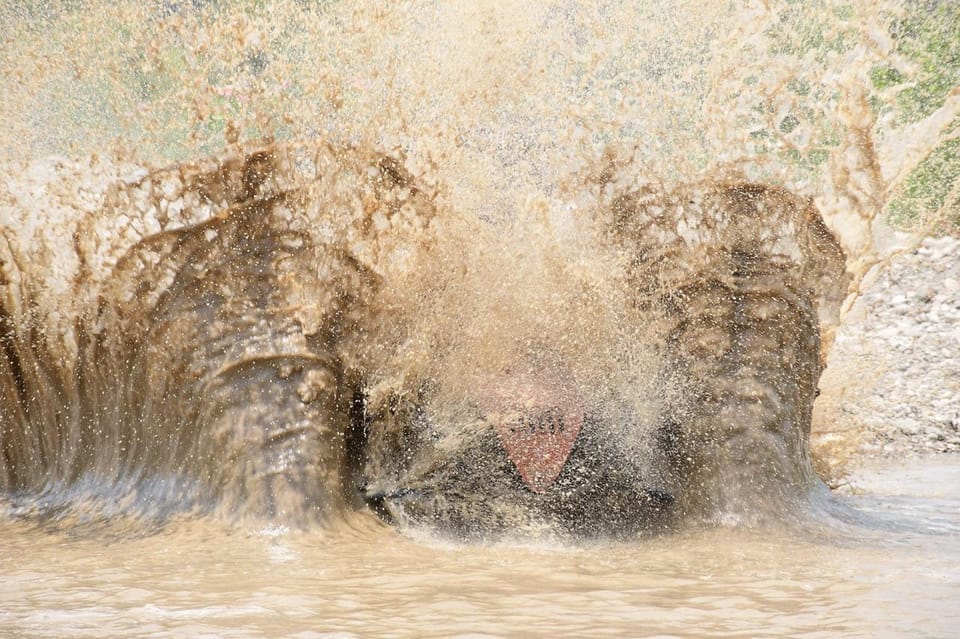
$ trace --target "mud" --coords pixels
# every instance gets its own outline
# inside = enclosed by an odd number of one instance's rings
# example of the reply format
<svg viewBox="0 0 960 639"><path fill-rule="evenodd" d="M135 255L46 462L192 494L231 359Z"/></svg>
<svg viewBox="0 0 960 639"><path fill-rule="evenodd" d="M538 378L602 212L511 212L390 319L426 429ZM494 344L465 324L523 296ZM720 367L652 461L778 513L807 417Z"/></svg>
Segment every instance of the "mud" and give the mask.
<svg viewBox="0 0 960 639"><path fill-rule="evenodd" d="M98 207L65 209L60 224L4 226L3 480L5 489L29 506L42 494L69 511L87 507L72 487L89 487L88 503L111 493L155 521L184 512L303 526L320 524L350 509L370 507L393 524L440 529L465 537L536 534L619 536L674 528L686 521L771 522L804 510L807 499L823 491L809 461L810 414L822 365L821 325L829 336L846 289L843 252L811 203L781 189L745 184L693 184L666 193L647 189L616 197L610 207L578 212L573 233L547 220L520 228L469 219L432 202L425 180L407 172L402 159L364 149L300 143L234 151L217 160L129 173L106 188ZM514 407L536 432L554 406L577 428L559 450L557 437L513 443L490 401L530 395ZM520 380L565 378L564 385ZM561 394L577 395L576 410Z"/></svg>

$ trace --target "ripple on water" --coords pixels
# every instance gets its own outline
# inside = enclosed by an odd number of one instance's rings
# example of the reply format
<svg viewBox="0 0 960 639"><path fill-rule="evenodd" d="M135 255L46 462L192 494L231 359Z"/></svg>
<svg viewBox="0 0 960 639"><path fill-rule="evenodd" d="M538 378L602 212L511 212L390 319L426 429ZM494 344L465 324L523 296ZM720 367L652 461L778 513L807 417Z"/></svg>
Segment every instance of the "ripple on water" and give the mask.
<svg viewBox="0 0 960 639"><path fill-rule="evenodd" d="M826 637L949 636L960 624L956 603L960 588L960 462L950 456L863 469L854 480L858 493L845 499L883 522L898 523L864 530L860 540L769 535L733 530L694 531L627 544L580 548L495 547L416 544L379 525L349 525L331 534L248 535L231 533L208 522L186 522L153 536L108 541L47 533L15 523L0 524L0 633L44 637L141 636L294 637L443 636L479 637L622 636Z"/></svg>

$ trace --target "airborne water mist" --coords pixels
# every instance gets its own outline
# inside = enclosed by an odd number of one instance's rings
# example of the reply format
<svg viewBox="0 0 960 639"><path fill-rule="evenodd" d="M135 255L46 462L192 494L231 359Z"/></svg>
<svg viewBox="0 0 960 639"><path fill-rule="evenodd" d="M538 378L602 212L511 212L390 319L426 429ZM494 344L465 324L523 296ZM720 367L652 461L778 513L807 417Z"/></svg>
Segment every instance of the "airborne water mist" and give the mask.
<svg viewBox="0 0 960 639"><path fill-rule="evenodd" d="M960 563L960 471L954 458L902 458L909 419L929 419L960 444L943 420L956 406L956 293L958 242L929 237L918 254L896 257L923 235L957 235L960 6L950 0L464 2L336 0L129 0L0 2L0 485L0 636L454 636L941 637L956 634ZM824 488L801 459L730 465L694 508L683 490L723 469L676 455L709 440L684 440L692 424L716 425L731 412L798 415L777 396L811 401L818 391L813 433L818 470L837 487L827 499L875 516L872 526L825 530L807 491L798 506L777 504L798 474L823 499ZM791 356L815 369L809 330L813 317L797 282L846 297L835 338L826 317L822 343L833 342L818 390L784 375L776 395L716 369L746 361L768 367ZM767 268L744 251L683 250L680 240L660 243L679 223L714 247L739 233L771 233L746 248L777 249L825 270ZM840 265L808 207L810 197L844 250L851 282L830 290L820 280ZM837 471L864 434L879 437L888 466L864 459ZM800 534L750 524L771 514L811 524ZM415 534L440 514L454 543ZM777 452L777 434L760 428L742 432ZM498 537L497 526L517 532L507 545L463 544ZM749 487L738 510L710 506ZM518 451L526 441L553 463L534 463ZM331 454L322 463L294 464L298 452ZM450 500L430 499L429 489L446 478ZM582 544L600 528L620 543ZM688 222L747 221L722 230ZM801 438L782 442L781 451L806 451ZM685 304L696 322L672 323ZM454 462L431 477L432 460Z"/></svg>
<svg viewBox="0 0 960 639"><path fill-rule="evenodd" d="M698 410L756 398L756 391L711 389L710 380L738 371L754 347L780 349L784 369L753 374L780 380L765 416L792 415L797 441L786 455L807 468L806 432L819 363L816 298L828 345L837 305L897 242L881 215L905 211L910 182L949 137L959 109L956 95L936 93L921 110L891 78L910 72L912 42L932 26L906 8L868 4L789 6L677 3L671 13L630 3L558 3L503 7L499 3L378 5L275 3L259 7L165 3L115 6L103 13L53 4L5 10L4 28L19 35L1 60L16 82L2 108L9 129L3 226L6 486L18 490L81 477L94 468L106 482L137 490L144 472L190 479L167 496L205 507L203 485L235 484L225 501L258 515L293 510L324 519L343 482L371 492L378 463L397 476L413 468L373 459L370 469L349 456L377 444L374 425L401 413L419 432L454 448L440 423L459 433L492 433L475 396L492 383L547 371L576 388L599 440L615 442L637 478L638 502L670 502L689 471L679 460L699 445ZM272 487L217 476L284 475L290 456L323 460L286 483L302 487L280 500ZM777 184L814 200L846 252L853 288L839 274L839 253L807 202L756 182ZM950 224L953 202L947 195L910 223ZM719 366L692 373L702 345ZM775 484L786 472L772 462L760 465ZM270 407L277 392L289 402L282 419ZM276 445L276 454L250 458L249 447ZM89 161L34 160L55 151ZM48 59L42 47L62 46L74 54ZM253 152L262 137L293 141ZM750 237L737 219L760 214ZM788 484L810 485L807 469ZM759 325L755 347L741 342ZM801 344L786 344L793 326Z"/></svg>
<svg viewBox="0 0 960 639"><path fill-rule="evenodd" d="M113 183L94 216L68 210L59 229L12 233L4 242L3 364L4 486L18 504L78 482L94 494L54 496L56 506L95 507L102 493L123 497L150 520L196 509L233 520L274 521L301 526L329 523L348 510L369 508L391 523L470 538L510 536L623 537L704 521L771 523L807 512L821 492L807 453L813 398L821 368L821 329L834 325L845 284L843 252L810 203L781 189L741 183L703 183L668 191L649 187L620 195L609 207L585 207L566 219L473 221L431 200L429 188L403 168L402 158L322 144L269 145L215 160L132 174ZM75 272L33 256L69 252ZM51 305L52 281L74 302L72 308ZM164 477L175 480L164 496L153 487Z"/></svg>

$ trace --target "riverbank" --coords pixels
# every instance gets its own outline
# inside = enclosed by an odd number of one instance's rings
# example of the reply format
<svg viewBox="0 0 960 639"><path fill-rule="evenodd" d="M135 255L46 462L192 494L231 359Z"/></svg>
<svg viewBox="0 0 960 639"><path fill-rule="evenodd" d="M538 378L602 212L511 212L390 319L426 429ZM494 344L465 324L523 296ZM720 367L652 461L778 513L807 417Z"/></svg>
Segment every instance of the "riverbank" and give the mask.
<svg viewBox="0 0 960 639"><path fill-rule="evenodd" d="M812 444L822 472L834 479L848 462L860 458L901 458L912 455L960 452L960 240L951 237L926 238L919 246L894 256L876 280L866 286L864 293L848 312L831 351L820 386L822 395L815 412Z"/></svg>

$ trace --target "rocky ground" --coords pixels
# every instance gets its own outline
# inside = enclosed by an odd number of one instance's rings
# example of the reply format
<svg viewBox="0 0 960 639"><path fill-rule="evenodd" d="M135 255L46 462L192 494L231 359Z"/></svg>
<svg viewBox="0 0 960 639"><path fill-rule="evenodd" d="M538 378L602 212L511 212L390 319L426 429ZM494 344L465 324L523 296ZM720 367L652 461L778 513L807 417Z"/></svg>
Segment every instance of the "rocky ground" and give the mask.
<svg viewBox="0 0 960 639"><path fill-rule="evenodd" d="M844 318L821 382L822 395L815 414L813 443L816 456L822 464L864 457L904 457L909 455L960 451L960 240L949 237L925 239L919 246L894 256L878 278L866 286L865 292Z"/></svg>

